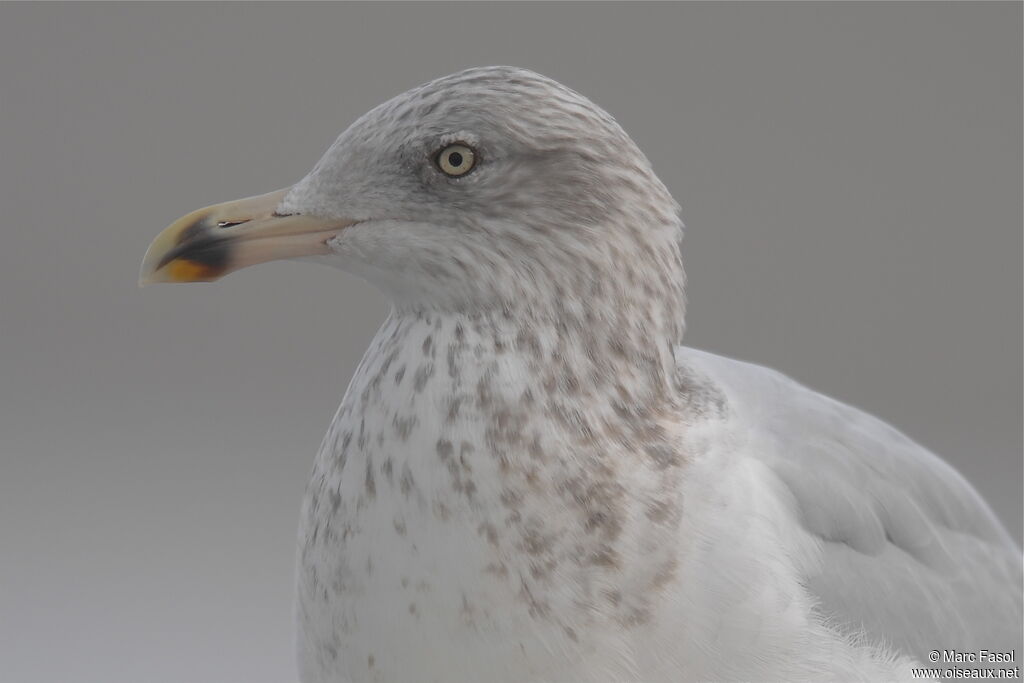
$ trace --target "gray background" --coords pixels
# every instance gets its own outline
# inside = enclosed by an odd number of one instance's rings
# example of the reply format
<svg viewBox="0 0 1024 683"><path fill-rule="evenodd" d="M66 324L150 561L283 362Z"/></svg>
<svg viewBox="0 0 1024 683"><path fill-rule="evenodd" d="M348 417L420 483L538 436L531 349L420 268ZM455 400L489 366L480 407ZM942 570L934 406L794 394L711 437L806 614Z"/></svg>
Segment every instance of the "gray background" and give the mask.
<svg viewBox="0 0 1024 683"><path fill-rule="evenodd" d="M1021 534L1021 4L870 4L586 5L1 5L0 18L0 676L3 681L277 682L293 680L291 588L296 514L314 453L358 359L387 311L382 297L358 279L326 268L276 262L233 275L217 285L135 287L137 269L147 244L169 221L198 206L283 187L301 178L342 128L370 107L422 81L469 66L507 62L541 71L582 92L613 113L638 142L682 205L689 230L684 253L691 280L688 344L775 367L825 392L880 415L953 462L988 498L1018 540Z"/></svg>

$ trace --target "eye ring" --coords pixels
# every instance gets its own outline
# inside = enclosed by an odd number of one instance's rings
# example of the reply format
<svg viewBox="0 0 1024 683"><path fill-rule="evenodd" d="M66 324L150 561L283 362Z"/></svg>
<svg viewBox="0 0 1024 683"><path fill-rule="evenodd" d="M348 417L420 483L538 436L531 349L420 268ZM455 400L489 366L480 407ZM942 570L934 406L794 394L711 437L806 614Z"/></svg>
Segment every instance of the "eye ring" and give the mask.
<svg viewBox="0 0 1024 683"><path fill-rule="evenodd" d="M436 154L434 160L438 169L446 175L453 178L463 177L475 168L477 160L476 152L465 143L458 142L447 145Z"/></svg>

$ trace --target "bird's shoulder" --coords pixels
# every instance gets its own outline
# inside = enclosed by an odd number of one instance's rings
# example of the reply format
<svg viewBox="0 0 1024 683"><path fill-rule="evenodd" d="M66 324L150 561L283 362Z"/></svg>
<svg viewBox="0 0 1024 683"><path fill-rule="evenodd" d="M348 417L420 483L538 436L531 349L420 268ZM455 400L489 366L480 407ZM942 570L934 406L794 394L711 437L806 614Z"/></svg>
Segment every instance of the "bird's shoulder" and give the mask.
<svg viewBox="0 0 1024 683"><path fill-rule="evenodd" d="M826 539L844 540L867 551L885 537L867 532L868 527L891 531L889 541L899 541L908 529L898 528L913 518L997 544L1012 542L987 505L964 477L946 462L887 423L866 412L823 395L775 370L686 347L676 348L679 367L701 375L722 397L727 407L724 425L734 430L742 430L747 443L757 446L745 451L765 464L786 483L803 509L805 521ZM878 508L879 519L863 520L853 528L834 528L835 519L818 518L819 507L854 514L859 507ZM860 506L836 496L838 486L865 497ZM920 509L908 510L892 498L906 498Z"/></svg>

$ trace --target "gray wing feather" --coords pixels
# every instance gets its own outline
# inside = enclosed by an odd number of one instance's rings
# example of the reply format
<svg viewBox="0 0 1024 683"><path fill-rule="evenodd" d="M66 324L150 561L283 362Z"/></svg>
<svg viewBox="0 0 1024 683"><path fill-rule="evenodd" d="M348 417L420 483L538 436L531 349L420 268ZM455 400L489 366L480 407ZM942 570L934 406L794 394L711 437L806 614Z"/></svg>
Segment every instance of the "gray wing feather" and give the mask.
<svg viewBox="0 0 1024 683"><path fill-rule="evenodd" d="M720 385L731 405L756 432L757 454L787 486L799 508L801 523L822 542L823 560L819 573L805 577L805 584L818 603L818 609L833 625L884 643L924 661L931 650L1006 651L1022 644L1022 556L988 506L964 478L939 458L880 420L807 389L777 372L688 349L679 349L681 363L695 365Z"/></svg>

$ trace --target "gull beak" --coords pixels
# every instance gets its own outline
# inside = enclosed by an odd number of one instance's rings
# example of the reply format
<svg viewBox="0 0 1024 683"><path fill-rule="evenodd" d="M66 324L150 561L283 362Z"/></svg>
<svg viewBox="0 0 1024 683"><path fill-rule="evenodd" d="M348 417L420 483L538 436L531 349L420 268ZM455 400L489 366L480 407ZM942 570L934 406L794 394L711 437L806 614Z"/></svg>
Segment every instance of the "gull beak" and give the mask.
<svg viewBox="0 0 1024 683"><path fill-rule="evenodd" d="M276 210L286 193L286 189L262 195L224 203L197 210L177 220L159 234L150 245L143 259L139 282L140 286L156 282L186 282L213 281L244 267L273 260L330 253L327 242L355 221L331 220L300 214L279 215Z"/></svg>

